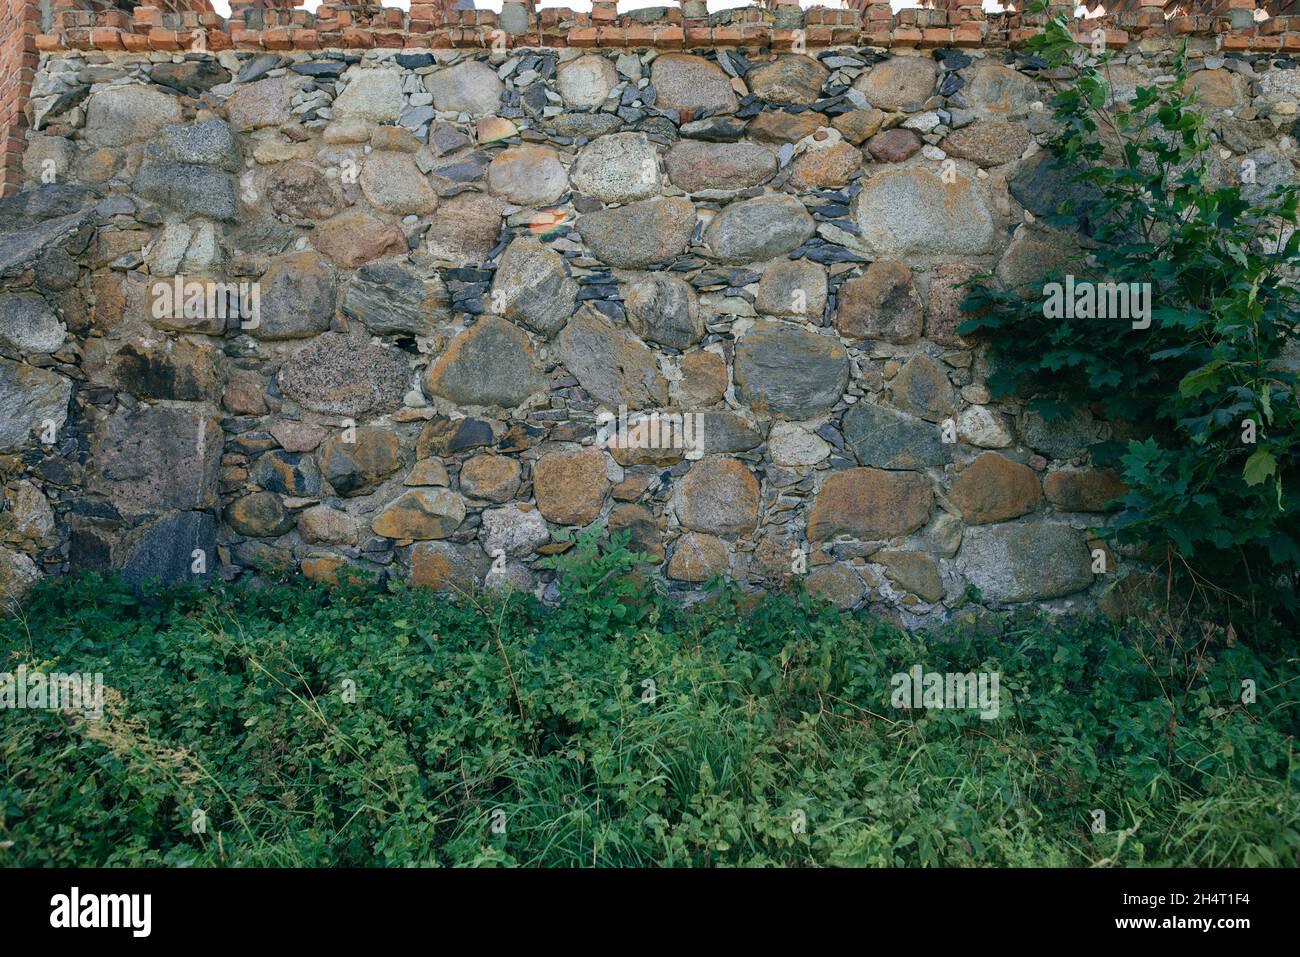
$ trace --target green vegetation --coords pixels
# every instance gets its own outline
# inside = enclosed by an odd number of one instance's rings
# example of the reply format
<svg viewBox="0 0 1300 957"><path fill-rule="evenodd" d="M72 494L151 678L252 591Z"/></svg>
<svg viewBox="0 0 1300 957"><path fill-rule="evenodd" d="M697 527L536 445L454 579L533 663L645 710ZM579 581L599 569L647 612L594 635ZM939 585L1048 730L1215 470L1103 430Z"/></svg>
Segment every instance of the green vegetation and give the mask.
<svg viewBox="0 0 1300 957"><path fill-rule="evenodd" d="M454 603L424 590L351 584L332 589L300 581L257 589L171 590L140 595L95 577L41 585L23 617L0 625L5 670L103 671L107 688L103 721L55 711L0 709L0 865L658 865L662 866L989 865L1295 865L1300 858L1300 763L1293 751L1300 693L1292 661L1208 625L1195 643L1136 626L1124 633L1103 622L998 619L972 608L944 635L908 634L864 615L847 616L797 593L753 601L724 588L688 610L639 585L623 586L636 556L586 540L564 570L574 598L551 610L528 596L470 596ZM927 672L1000 672L1000 715L983 721L975 710L904 710L891 706L891 677L918 664ZM1254 681L1259 700L1242 704L1242 680ZM1090 829L1096 808L1107 815L1104 834ZM205 812L206 829L194 834L195 808Z"/></svg>
<svg viewBox="0 0 1300 957"><path fill-rule="evenodd" d="M1168 580L1222 620L1252 627L1280 618L1294 627L1300 614L1300 418L1293 345L1299 298L1293 283L1300 260L1296 186L1271 188L1253 179L1253 161L1226 167L1190 89L1181 53L1168 85L1141 87L1125 102L1111 83L1110 52L1094 55L1068 32L1072 22L1059 16L1026 45L1063 79L1052 105L1058 130L1050 147L1075 195L1047 222L1080 237L1088 256L1053 271L1027 289L975 288L965 304L980 314L961 328L988 341L999 372L989 380L995 394L1037 395L1032 407L1049 419L1089 404L1126 426L1130 441L1094 449L1094 461L1116 463L1131 490L1110 536L1145 551L1162 589ZM1132 328L1124 319L1045 315L1042 284L1062 281L1064 273L1092 283L1151 284L1151 328Z"/></svg>

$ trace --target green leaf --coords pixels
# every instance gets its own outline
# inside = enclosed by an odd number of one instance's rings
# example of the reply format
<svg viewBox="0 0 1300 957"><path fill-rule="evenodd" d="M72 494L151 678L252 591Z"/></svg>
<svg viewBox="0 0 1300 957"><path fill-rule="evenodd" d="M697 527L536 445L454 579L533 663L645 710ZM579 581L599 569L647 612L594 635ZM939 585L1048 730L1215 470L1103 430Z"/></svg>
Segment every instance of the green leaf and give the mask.
<svg viewBox="0 0 1300 957"><path fill-rule="evenodd" d="M1194 398L1202 393L1218 386L1222 378L1219 371L1224 366L1224 360L1217 359L1205 365L1186 374L1179 383L1178 388L1179 394L1184 398Z"/></svg>
<svg viewBox="0 0 1300 957"><path fill-rule="evenodd" d="M1249 486L1259 485L1276 474L1277 463L1271 451L1267 448L1259 448L1246 461L1243 471L1243 478Z"/></svg>

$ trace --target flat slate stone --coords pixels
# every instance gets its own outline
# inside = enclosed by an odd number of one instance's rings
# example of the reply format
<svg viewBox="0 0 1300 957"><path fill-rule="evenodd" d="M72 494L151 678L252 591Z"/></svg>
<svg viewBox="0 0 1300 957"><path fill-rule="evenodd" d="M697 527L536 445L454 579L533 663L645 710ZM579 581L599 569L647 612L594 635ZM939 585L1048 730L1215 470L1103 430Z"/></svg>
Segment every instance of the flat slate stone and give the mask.
<svg viewBox="0 0 1300 957"><path fill-rule="evenodd" d="M943 443L940 426L880 405L859 402L844 414L842 429L846 444L861 465L887 469L918 469L942 466L951 460L953 445Z"/></svg>
<svg viewBox="0 0 1300 957"><path fill-rule="evenodd" d="M735 376L737 398L756 412L791 420L810 419L829 411L841 397L849 381L849 364L847 352L837 340L794 325L775 322L759 322L743 336L736 347Z"/></svg>

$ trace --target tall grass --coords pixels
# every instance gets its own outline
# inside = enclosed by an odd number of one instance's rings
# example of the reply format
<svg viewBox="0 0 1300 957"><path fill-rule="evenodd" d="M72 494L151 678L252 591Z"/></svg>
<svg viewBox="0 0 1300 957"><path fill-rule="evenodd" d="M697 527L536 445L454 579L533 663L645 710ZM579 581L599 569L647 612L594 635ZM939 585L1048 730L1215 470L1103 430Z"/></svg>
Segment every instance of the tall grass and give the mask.
<svg viewBox="0 0 1300 957"><path fill-rule="evenodd" d="M1200 635L1194 645L1135 623L1124 629L1099 621L969 616L941 634L906 634L866 615L846 616L797 593L754 601L726 590L686 610L635 584L617 590L618 613L592 595L551 610L518 595L449 601L421 590L293 583L256 590L168 591L137 595L111 582L89 578L42 587L22 617L0 625L5 666L102 672L111 691L103 722L59 712L0 709L0 865L423 866L1294 865L1300 857L1300 768L1294 752L1298 693L1294 650L1248 648L1224 635ZM995 721L969 711L894 708L890 678L916 664L931 672L1000 672L1002 701ZM1242 679L1254 680L1259 700L1242 703Z"/></svg>

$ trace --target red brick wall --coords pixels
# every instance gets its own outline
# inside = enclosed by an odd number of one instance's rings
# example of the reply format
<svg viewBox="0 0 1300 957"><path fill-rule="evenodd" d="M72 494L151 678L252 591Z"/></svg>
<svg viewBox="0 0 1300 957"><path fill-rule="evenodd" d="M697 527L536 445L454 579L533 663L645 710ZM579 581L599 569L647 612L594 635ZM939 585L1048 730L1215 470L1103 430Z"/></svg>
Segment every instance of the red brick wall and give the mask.
<svg viewBox="0 0 1300 957"><path fill-rule="evenodd" d="M0 186L6 196L16 191L22 178L21 163L26 125L24 112L37 64L35 37L42 29L40 8L37 3L26 0L4 0L0 12L0 141L3 145L3 177Z"/></svg>

